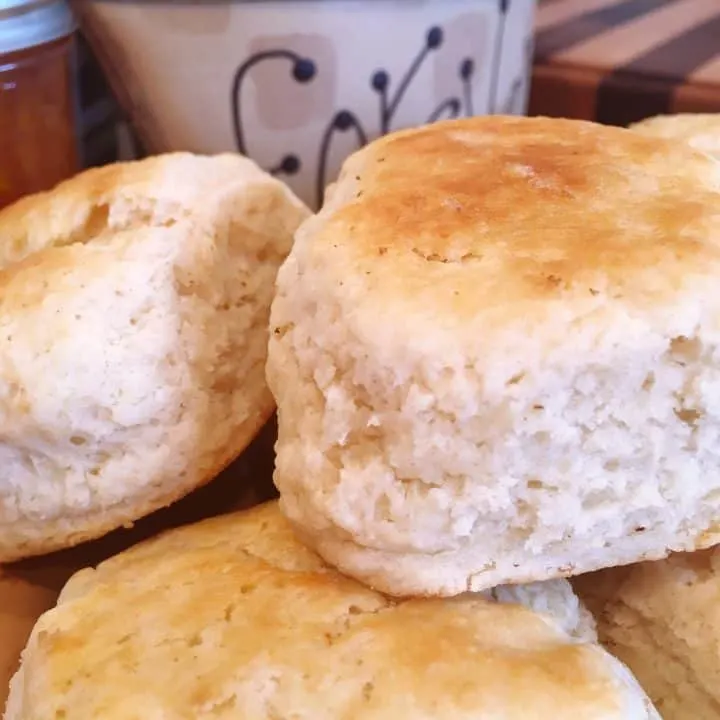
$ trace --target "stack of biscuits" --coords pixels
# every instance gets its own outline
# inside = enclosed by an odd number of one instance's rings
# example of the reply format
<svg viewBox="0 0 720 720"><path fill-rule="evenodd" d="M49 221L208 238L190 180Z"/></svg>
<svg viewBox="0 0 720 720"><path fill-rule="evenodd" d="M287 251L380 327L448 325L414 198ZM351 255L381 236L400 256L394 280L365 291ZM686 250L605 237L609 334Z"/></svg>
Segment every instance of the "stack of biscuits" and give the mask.
<svg viewBox="0 0 720 720"><path fill-rule="evenodd" d="M193 492L242 455L276 408L274 479L279 498L162 533L75 574L32 631L10 689L4 720L232 720L627 720L720 718L720 556L720 401L720 116L659 117L625 130L565 119L497 117L449 121L389 134L351 155L314 216L278 181L241 156L168 155L87 172L46 194L28 198L0 214L0 562L14 561L99 538Z"/></svg>

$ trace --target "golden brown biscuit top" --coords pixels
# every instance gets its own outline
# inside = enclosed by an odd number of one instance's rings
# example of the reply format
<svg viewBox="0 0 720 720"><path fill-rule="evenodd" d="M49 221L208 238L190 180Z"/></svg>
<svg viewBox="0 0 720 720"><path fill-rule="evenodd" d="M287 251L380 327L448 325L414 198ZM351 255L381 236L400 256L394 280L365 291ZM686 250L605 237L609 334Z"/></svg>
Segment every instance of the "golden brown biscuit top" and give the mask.
<svg viewBox="0 0 720 720"><path fill-rule="evenodd" d="M227 216L231 206L235 216L246 208L245 225L267 234L278 228L278 234L291 235L294 226L308 215L308 210L283 184L263 171L252 161L238 154L228 153L208 156L180 152L152 156L136 161L116 163L86 170L47 191L27 196L0 211L0 268L5 268L32 255L54 247L90 243L105 233L153 227L169 227L181 221L191 219L197 223L208 217L212 218L214 226L220 226L220 209L225 208Z"/></svg>
<svg viewBox="0 0 720 720"><path fill-rule="evenodd" d="M497 605L481 597L393 601L331 570L296 540L274 502L245 513L230 515L172 532L134 548L92 570L81 571L68 585L57 608L41 618L25 656L24 682L13 702L23 710L13 717L136 718L146 717L283 718L526 718L530 706L535 716L562 719L644 717L644 700L598 646L578 644L542 617L520 606Z"/></svg>
<svg viewBox="0 0 720 720"><path fill-rule="evenodd" d="M655 116L642 121L631 126L631 130L651 136L686 142L696 149L720 159L720 113L692 114L693 113Z"/></svg>
<svg viewBox="0 0 720 720"><path fill-rule="evenodd" d="M720 167L707 157L681 145L619 129L578 121L537 118L490 117L451 121L384 137L348 159L338 183L330 190L325 211L300 229L312 256L321 257L326 271L356 276L355 283L343 283L342 293L357 292L357 301L379 293L405 305L432 304L435 314L448 307L454 316L475 317L482 312L488 320L495 310L504 316L540 309L546 300L576 301L597 305L604 298L623 297L625 302L670 299L690 275L716 273L720 267Z"/></svg>

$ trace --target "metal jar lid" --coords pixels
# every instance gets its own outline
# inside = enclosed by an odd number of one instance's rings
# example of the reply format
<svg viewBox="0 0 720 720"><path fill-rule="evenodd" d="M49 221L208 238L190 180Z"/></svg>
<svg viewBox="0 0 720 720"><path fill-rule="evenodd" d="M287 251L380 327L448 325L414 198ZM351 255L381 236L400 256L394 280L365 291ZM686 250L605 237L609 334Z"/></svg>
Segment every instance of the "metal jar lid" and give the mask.
<svg viewBox="0 0 720 720"><path fill-rule="evenodd" d="M65 0L0 0L0 55L29 48L52 41L71 34L76 27L69 7Z"/></svg>

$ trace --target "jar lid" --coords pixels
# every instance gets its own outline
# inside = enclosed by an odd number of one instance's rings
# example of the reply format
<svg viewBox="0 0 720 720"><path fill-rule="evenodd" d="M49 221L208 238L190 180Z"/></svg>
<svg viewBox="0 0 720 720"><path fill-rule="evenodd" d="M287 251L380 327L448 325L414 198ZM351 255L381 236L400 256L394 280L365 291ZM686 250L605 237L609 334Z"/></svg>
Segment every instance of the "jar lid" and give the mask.
<svg viewBox="0 0 720 720"><path fill-rule="evenodd" d="M69 35L75 30L75 24L69 7L65 0L0 0L0 54L26 49L38 45Z"/></svg>

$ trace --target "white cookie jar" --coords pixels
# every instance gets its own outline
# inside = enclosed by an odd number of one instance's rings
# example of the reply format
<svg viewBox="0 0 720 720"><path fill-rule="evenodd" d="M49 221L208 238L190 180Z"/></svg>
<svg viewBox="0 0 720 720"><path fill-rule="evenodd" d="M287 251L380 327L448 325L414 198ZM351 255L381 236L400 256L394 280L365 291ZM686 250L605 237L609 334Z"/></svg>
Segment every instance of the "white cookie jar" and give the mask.
<svg viewBox="0 0 720 720"><path fill-rule="evenodd" d="M311 206L318 207L325 185L334 179L345 156L363 143L386 132L443 118L493 113L523 114L527 107L535 0L279 0L232 2L138 2L99 0L89 3L78 0L74 8L147 152L186 150L209 153L235 149L247 154L285 181Z"/></svg>

